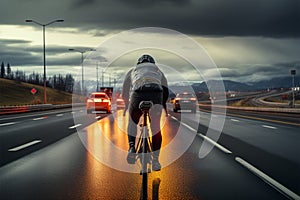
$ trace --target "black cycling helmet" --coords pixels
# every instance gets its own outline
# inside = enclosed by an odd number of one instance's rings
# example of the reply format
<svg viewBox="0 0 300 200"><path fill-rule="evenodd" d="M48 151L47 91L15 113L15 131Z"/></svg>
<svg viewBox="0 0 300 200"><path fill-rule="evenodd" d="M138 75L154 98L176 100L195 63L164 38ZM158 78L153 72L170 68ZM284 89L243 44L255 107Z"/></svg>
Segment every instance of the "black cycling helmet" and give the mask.
<svg viewBox="0 0 300 200"><path fill-rule="evenodd" d="M142 63L147 62L155 64L155 60L153 59L154 58L149 55L145 54L146 55L142 55L138 60L138 63L136 64L138 64Z"/></svg>

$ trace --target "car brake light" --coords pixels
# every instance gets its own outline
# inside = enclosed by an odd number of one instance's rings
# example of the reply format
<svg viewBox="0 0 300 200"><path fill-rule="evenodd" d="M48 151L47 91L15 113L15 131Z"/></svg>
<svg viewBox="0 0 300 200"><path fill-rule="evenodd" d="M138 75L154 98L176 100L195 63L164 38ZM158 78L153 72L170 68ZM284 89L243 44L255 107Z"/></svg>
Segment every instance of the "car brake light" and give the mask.
<svg viewBox="0 0 300 200"><path fill-rule="evenodd" d="M195 100L197 99L195 98L190 98L190 100L194 101Z"/></svg>
<svg viewBox="0 0 300 200"><path fill-rule="evenodd" d="M87 102L95 102L91 99L88 99Z"/></svg>
<svg viewBox="0 0 300 200"><path fill-rule="evenodd" d="M104 99L103 102L110 102L110 100L106 99Z"/></svg>

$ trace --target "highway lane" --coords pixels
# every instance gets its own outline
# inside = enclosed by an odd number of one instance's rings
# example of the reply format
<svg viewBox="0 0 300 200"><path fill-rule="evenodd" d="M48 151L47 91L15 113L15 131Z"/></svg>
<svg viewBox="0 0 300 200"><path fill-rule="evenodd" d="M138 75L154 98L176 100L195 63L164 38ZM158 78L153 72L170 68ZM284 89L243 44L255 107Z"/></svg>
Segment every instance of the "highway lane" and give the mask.
<svg viewBox="0 0 300 200"><path fill-rule="evenodd" d="M97 118L86 115L84 108L73 109L63 109L40 112L33 112L14 115L6 115L0 116L0 154L1 156L0 167L12 161L46 146L59 140L75 132L77 127L85 127L101 118L106 116L106 114L97 115ZM81 118L81 124L74 124L74 118Z"/></svg>
<svg viewBox="0 0 300 200"><path fill-rule="evenodd" d="M218 143L230 150L233 154L246 160L259 169L271 177L298 194L300 193L300 175L299 171L300 165L300 159L297 155L300 150L300 135L298 135L300 123L297 123L297 119L292 120L289 118L283 122L281 119L274 120L269 117L262 116L258 113L254 113L250 117L247 112L239 112L239 114L235 114L227 113L222 131ZM188 121L195 125L195 118L200 117L200 123L198 128L198 132L206 134L206 132L212 117L221 117L221 114L216 114L212 115L206 112L199 112L197 117L191 115Z"/></svg>
<svg viewBox="0 0 300 200"><path fill-rule="evenodd" d="M97 152L116 161L112 150L104 145L103 139L107 139L126 152L127 148L126 137L120 124L125 123L119 113L115 113L109 117L104 118L82 129L79 134L72 134L59 141L5 165L0 168L0 196L4 199L139 199L141 180L140 174L120 171L102 164L97 157ZM185 153L174 162L165 166L160 172L154 172L150 174L150 182L160 179L160 184L157 192L160 199L287 199L286 196L277 191L240 164L234 156L215 148L205 157L200 159L198 155L199 149L203 142L203 138L196 136ZM177 118L169 117L165 121L163 146L166 147L177 134L190 135L197 134L197 127L183 126ZM161 160L164 164L169 156L162 151ZM87 139L86 147L92 147L87 151L79 137ZM116 160L122 166L125 162L125 158ZM149 185L149 197L152 193L152 186Z"/></svg>

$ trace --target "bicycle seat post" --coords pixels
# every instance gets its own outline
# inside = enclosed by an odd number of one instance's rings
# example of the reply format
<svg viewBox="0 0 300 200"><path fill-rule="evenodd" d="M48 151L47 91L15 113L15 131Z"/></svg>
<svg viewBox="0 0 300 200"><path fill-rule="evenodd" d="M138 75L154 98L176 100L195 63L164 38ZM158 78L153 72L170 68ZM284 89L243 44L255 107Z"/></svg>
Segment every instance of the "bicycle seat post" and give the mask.
<svg viewBox="0 0 300 200"><path fill-rule="evenodd" d="M149 115L149 111L153 105L152 101L141 101L139 105L139 109L143 112L143 126L147 126L147 118Z"/></svg>

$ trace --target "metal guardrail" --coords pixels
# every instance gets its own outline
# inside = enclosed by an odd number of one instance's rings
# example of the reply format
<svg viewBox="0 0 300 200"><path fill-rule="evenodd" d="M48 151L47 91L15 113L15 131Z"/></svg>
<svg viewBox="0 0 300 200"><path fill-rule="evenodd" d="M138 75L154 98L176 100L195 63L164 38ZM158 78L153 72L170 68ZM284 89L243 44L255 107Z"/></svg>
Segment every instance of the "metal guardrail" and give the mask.
<svg viewBox="0 0 300 200"><path fill-rule="evenodd" d="M83 103L75 103L73 104L60 104L56 105L50 104L27 105L17 106L1 106L0 109L0 115L11 114L28 112L39 111L55 109L58 109L76 107L85 106L85 104ZM198 106L209 107L213 106L216 107L220 107L228 109L242 110L255 111L275 112L290 113L300 113L300 108L293 108L265 107L246 107L226 106L222 106L214 104L211 104L199 103Z"/></svg>
<svg viewBox="0 0 300 200"><path fill-rule="evenodd" d="M28 112L39 111L57 109L68 108L82 106L86 105L83 103L76 103L74 104L59 104L55 105L51 104L43 104L31 105L13 106L1 106L0 109L0 115L12 114Z"/></svg>
<svg viewBox="0 0 300 200"><path fill-rule="evenodd" d="M290 113L300 113L300 108L289 108L269 107L246 107L228 106L213 105L209 104L199 104L199 106L207 107L211 107L211 106L223 108L230 109L238 110L253 111L269 112L273 112Z"/></svg>

